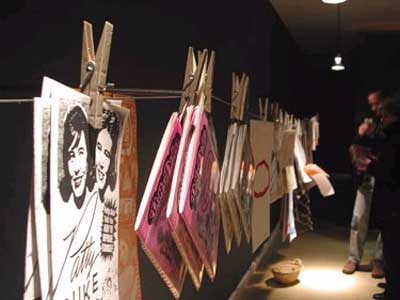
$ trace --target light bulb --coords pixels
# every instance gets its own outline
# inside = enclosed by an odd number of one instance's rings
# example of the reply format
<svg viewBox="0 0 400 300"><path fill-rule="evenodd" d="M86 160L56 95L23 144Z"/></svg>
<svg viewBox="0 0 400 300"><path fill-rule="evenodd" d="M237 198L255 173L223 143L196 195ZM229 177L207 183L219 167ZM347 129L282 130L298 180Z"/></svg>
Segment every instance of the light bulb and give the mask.
<svg viewBox="0 0 400 300"><path fill-rule="evenodd" d="M334 65L330 68L335 71L340 71L345 70L345 68L343 64L342 63L342 58L340 54L338 54L334 59Z"/></svg>

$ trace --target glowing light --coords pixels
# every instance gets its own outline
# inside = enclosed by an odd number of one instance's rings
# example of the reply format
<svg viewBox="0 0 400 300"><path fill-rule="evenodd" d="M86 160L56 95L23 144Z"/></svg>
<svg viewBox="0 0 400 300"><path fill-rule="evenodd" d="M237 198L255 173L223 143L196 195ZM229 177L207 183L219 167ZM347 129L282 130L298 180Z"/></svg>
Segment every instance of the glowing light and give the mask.
<svg viewBox="0 0 400 300"><path fill-rule="evenodd" d="M345 70L345 68L343 64L342 63L342 58L340 54L338 54L334 59L334 65L330 68L335 71L340 71Z"/></svg>
<svg viewBox="0 0 400 300"><path fill-rule="evenodd" d="M323 3L332 4L337 4L342 3L348 1L346 0L322 0Z"/></svg>
<svg viewBox="0 0 400 300"><path fill-rule="evenodd" d="M312 289L324 291L337 291L349 289L354 283L354 279L350 276L344 274L339 271L335 270L313 269L304 269L299 276L300 281L303 286L307 288Z"/></svg>

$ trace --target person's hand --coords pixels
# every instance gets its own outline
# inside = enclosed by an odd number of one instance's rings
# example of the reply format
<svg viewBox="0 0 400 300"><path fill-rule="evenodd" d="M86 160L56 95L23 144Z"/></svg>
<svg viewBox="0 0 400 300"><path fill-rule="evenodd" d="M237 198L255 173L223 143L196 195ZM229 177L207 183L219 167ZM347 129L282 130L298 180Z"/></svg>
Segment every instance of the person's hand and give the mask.
<svg viewBox="0 0 400 300"><path fill-rule="evenodd" d="M361 123L358 129L358 133L361 137L362 136L369 134L375 127L375 124L372 118L365 118L362 124Z"/></svg>
<svg viewBox="0 0 400 300"><path fill-rule="evenodd" d="M355 166L358 171L366 171L368 167L371 162L371 159L367 158L363 157L365 158L359 158L355 160Z"/></svg>

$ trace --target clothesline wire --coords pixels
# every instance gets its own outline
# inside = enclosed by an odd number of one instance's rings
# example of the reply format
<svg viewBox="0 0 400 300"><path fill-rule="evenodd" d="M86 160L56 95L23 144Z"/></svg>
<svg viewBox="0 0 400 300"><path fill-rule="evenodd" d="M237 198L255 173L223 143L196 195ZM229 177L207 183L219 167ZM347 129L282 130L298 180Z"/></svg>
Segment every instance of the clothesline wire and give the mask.
<svg viewBox="0 0 400 300"><path fill-rule="evenodd" d="M156 100L160 99L165 100L163 99L173 100L180 99L182 91L172 90L157 90L135 89L128 89L121 88L117 89L112 89L112 92L124 93L128 94L135 93L139 96L134 96L134 100ZM0 104L11 103L16 103L16 104L33 102L33 99L0 99ZM231 107L231 103L219 97L212 95L212 99L229 107ZM254 118L259 118L259 115L251 112L247 112L247 115Z"/></svg>

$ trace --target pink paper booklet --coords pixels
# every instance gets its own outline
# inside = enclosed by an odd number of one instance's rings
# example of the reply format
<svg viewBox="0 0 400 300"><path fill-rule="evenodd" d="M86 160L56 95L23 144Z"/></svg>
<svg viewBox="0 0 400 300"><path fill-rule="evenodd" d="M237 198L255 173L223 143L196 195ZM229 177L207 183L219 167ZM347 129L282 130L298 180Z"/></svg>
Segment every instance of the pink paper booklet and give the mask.
<svg viewBox="0 0 400 300"><path fill-rule="evenodd" d="M193 133L189 146L185 165L185 169L183 178L182 193L179 204L179 212L182 216L193 241L204 264L207 272L212 281L216 274L220 220L220 213L218 199L218 188L220 171L211 131L212 126L208 122L207 115L202 107L196 107L194 112L193 125L194 126Z"/></svg>
<svg viewBox="0 0 400 300"><path fill-rule="evenodd" d="M181 141L179 147L175 168L173 174L171 187L168 202L166 216L171 229L172 235L179 251L187 267L193 282L197 290L200 288L204 269L204 265L188 231L182 217L178 211L178 205L181 193L185 163L186 161L188 148L191 138L194 107L193 106L189 106L184 113L184 120Z"/></svg>
<svg viewBox="0 0 400 300"><path fill-rule="evenodd" d="M175 298L179 298L183 285L186 273L186 267L174 241L166 216L167 203L170 192L171 183L181 138L182 130L179 118L177 113L173 113L166 128L152 168L140 206L134 228L141 241L141 246L171 291Z"/></svg>

